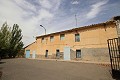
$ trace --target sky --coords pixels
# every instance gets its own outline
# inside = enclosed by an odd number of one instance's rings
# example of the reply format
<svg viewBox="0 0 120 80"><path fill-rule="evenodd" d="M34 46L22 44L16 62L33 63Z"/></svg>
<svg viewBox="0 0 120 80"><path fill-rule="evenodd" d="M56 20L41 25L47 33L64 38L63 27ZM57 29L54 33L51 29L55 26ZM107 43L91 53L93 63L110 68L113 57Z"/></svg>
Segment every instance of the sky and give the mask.
<svg viewBox="0 0 120 80"><path fill-rule="evenodd" d="M37 36L44 35L45 33L44 29L39 25L43 25L46 29L47 34L56 32L70 29L87 25L95 24L107 21L108 20L114 16L119 16L120 14L120 0L0 0L0 28L4 22L8 22L7 23L11 28L13 25L14 24L18 24L19 26L22 30L23 39L21 40L23 41L25 46L35 41L35 37ZM77 18L77 27L76 24L76 20ZM76 14L76 18L75 17Z"/></svg>

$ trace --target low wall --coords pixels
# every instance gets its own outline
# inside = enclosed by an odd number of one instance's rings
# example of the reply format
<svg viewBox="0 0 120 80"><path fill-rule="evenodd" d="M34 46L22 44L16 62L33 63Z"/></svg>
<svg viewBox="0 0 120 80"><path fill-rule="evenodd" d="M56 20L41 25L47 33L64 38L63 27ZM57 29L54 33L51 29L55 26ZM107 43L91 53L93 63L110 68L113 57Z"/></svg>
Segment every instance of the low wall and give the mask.
<svg viewBox="0 0 120 80"><path fill-rule="evenodd" d="M75 51L71 49L70 58L72 60L79 60L88 61L101 62L109 62L110 61L109 57L109 53L108 48L82 48L81 51L81 58L76 58L76 51ZM47 59L65 59L63 58L64 54L63 52L60 52L60 56L58 57L56 57L56 54L48 55L46 58L45 55L42 55L36 54L36 57L34 58ZM32 58L32 54L30 54L30 58Z"/></svg>
<svg viewBox="0 0 120 80"><path fill-rule="evenodd" d="M46 58L45 55L40 55L36 54L36 58L45 59L63 59L63 52L61 52L59 57L56 57L56 54L48 55Z"/></svg>

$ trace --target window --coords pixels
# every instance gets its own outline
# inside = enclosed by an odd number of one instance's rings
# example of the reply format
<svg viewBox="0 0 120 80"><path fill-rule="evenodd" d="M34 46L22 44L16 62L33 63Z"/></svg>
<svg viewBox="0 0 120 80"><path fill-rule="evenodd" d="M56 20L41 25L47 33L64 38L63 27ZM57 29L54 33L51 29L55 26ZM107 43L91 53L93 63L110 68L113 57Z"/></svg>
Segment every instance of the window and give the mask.
<svg viewBox="0 0 120 80"><path fill-rule="evenodd" d="M44 36L41 41L42 44L44 41Z"/></svg>
<svg viewBox="0 0 120 80"><path fill-rule="evenodd" d="M60 34L60 40L64 40L65 36L65 34Z"/></svg>
<svg viewBox="0 0 120 80"><path fill-rule="evenodd" d="M79 34L75 34L75 42L80 42L80 35Z"/></svg>
<svg viewBox="0 0 120 80"><path fill-rule="evenodd" d="M48 50L46 50L45 57L48 57Z"/></svg>
<svg viewBox="0 0 120 80"><path fill-rule="evenodd" d="M50 42L53 42L54 38L54 36L50 36Z"/></svg>
<svg viewBox="0 0 120 80"><path fill-rule="evenodd" d="M59 58L60 58L60 52L58 48L56 51L56 57Z"/></svg>
<svg viewBox="0 0 120 80"><path fill-rule="evenodd" d="M81 58L81 50L76 50L76 58Z"/></svg>

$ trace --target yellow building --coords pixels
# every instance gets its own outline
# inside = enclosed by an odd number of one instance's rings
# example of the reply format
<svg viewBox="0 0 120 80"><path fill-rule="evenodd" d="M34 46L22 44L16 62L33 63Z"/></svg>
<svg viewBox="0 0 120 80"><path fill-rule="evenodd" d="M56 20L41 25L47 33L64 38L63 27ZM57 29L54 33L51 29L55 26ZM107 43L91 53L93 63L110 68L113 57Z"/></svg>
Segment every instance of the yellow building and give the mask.
<svg viewBox="0 0 120 80"><path fill-rule="evenodd" d="M102 23L85 26L68 30L58 32L44 35L36 37L36 41L29 45L25 47L25 50L26 58L32 58L49 59L55 59L72 60L77 60L94 61L109 61L109 54L107 40L109 39L116 38L118 37L117 32L116 20L115 16L112 20Z"/></svg>

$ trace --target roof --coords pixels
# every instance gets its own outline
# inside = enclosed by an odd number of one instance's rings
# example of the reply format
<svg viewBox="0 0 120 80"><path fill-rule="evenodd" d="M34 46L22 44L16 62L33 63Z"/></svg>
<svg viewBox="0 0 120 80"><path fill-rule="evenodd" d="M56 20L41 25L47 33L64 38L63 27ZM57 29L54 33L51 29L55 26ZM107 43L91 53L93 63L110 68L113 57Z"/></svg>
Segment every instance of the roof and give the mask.
<svg viewBox="0 0 120 80"><path fill-rule="evenodd" d="M116 16L112 17L109 21L111 21L120 20L120 16Z"/></svg>
<svg viewBox="0 0 120 80"><path fill-rule="evenodd" d="M24 49L31 45L35 43L36 41L24 47Z"/></svg>
<svg viewBox="0 0 120 80"><path fill-rule="evenodd" d="M106 22L95 24L89 25L81 27L71 29L58 32L48 34L39 36L36 36L36 39L39 38L48 36L56 34L62 34L62 33L75 31L79 29L79 30L91 28L98 26L107 24L111 24L114 23L114 20L111 20Z"/></svg>
<svg viewBox="0 0 120 80"><path fill-rule="evenodd" d="M36 39L39 38L51 35L65 33L66 32L70 32L75 31L79 29L79 30L82 29L94 28L94 27L102 25L111 24L115 23L116 20L120 20L120 16L115 16L113 17L109 20L105 22L96 24L89 25L81 27L75 28L68 30L61 31L59 32L51 33L46 35L36 36ZM26 48L31 45L35 43L37 41L34 42L30 44L23 48Z"/></svg>

